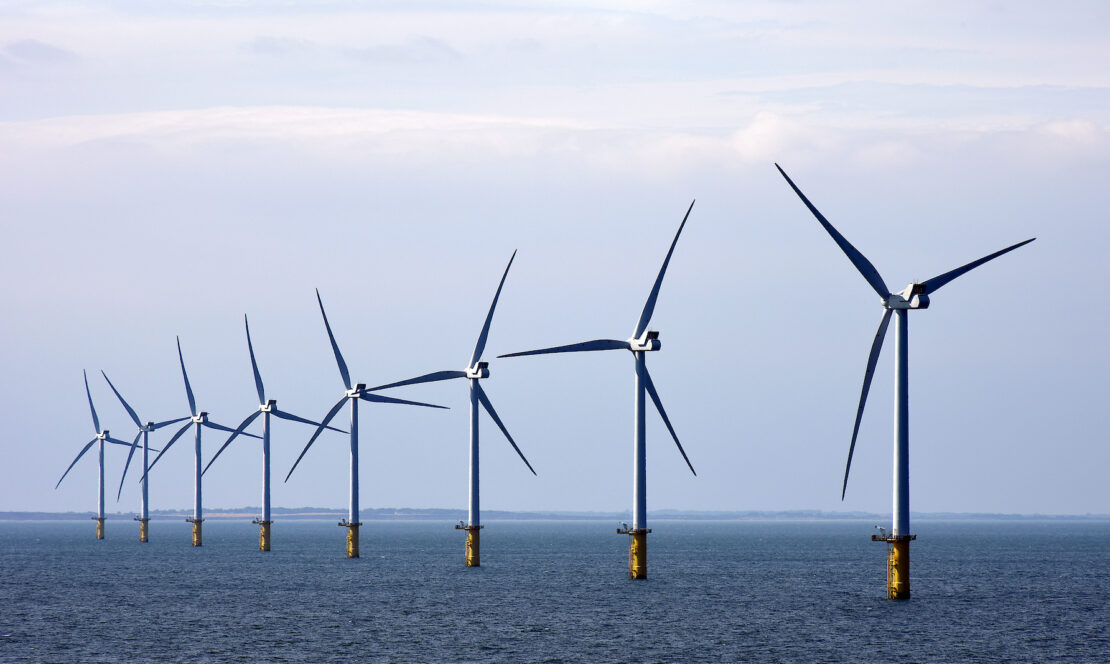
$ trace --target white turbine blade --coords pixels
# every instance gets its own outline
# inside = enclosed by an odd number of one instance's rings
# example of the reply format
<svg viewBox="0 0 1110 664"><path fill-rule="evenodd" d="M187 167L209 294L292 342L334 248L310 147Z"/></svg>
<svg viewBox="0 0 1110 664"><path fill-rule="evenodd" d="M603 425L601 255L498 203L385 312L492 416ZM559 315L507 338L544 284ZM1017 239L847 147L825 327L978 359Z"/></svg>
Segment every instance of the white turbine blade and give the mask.
<svg viewBox="0 0 1110 664"><path fill-rule="evenodd" d="M379 386L367 389L366 392L371 392L394 388L409 385L446 380L457 378L465 378L467 374L465 371L452 370L435 372L409 379Z"/></svg>
<svg viewBox="0 0 1110 664"><path fill-rule="evenodd" d="M346 402L348 398L345 394L332 408L321 421L321 423L317 428L300 454L291 468L284 481L287 482L289 478L305 454L317 438L323 431L326 426L335 416Z"/></svg>
<svg viewBox="0 0 1110 664"><path fill-rule="evenodd" d="M56 490L64 478L81 457L87 452L98 439L94 438L86 444L60 478L55 487Z"/></svg>
<svg viewBox="0 0 1110 664"><path fill-rule="evenodd" d="M519 448L494 409L488 397L480 385L475 384L477 395L480 402L487 412L525 464L534 475L538 475L537 474Z"/></svg>
<svg viewBox="0 0 1110 664"><path fill-rule="evenodd" d="M120 498L125 478L131 461L137 446L138 442L142 436L143 432L141 429L136 435L129 451L127 459L121 476L121 480L117 494L117 502Z"/></svg>
<svg viewBox="0 0 1110 664"><path fill-rule="evenodd" d="M271 412L274 416L283 419L310 425L313 426L320 426L320 423L285 412L274 408ZM347 431L330 426L326 426L323 428L341 433L348 433Z"/></svg>
<svg viewBox="0 0 1110 664"><path fill-rule="evenodd" d="M252 345L249 329L249 324L245 313L244 321L248 346L256 388L260 404L265 404L266 400L263 383L260 375Z"/></svg>
<svg viewBox="0 0 1110 664"><path fill-rule="evenodd" d="M863 381L859 403L854 423L842 488L842 502L844 498L856 441L871 383L892 314L893 309L885 309L883 314L870 351Z"/></svg>
<svg viewBox="0 0 1110 664"><path fill-rule="evenodd" d="M342 379L347 390L352 389L351 382L347 366L339 349L329 324L318 289L317 288L316 293L320 309L334 354L341 374Z"/></svg>
<svg viewBox="0 0 1110 664"><path fill-rule="evenodd" d="M868 259L860 252L841 234L828 221L816 208L800 190L777 163L776 167L803 202L838 245L865 279L884 301L890 294L889 290L878 271Z"/></svg>
<svg viewBox="0 0 1110 664"><path fill-rule="evenodd" d="M371 394L364 392L360 394L360 398L367 401L377 403L385 403L399 405L409 405L426 407L440 409L448 409L448 407L427 403L396 398L375 394Z"/></svg>
<svg viewBox="0 0 1110 664"><path fill-rule="evenodd" d="M506 267L492 302L476 345L471 359L468 366L473 367L476 362L480 360L486 344L493 314L503 287L509 270L516 254L515 249Z"/></svg>
<svg viewBox="0 0 1110 664"><path fill-rule="evenodd" d="M142 428L143 425L138 416L131 406L126 402L122 396L114 386L103 370L100 370L103 376L129 415L138 427Z"/></svg>
<svg viewBox="0 0 1110 664"><path fill-rule="evenodd" d="M250 415L235 429L231 435L212 457L208 463L202 471L202 476L208 469L216 459L245 428L251 424L258 416L262 414L262 411L257 410Z"/></svg>
<svg viewBox="0 0 1110 664"><path fill-rule="evenodd" d="M194 397L184 364L180 341L179 337L177 337L177 347L179 355L180 366L181 366L191 414L195 417L197 414Z"/></svg>
<svg viewBox="0 0 1110 664"><path fill-rule="evenodd" d="M664 409L660 398L657 392L649 373L645 367L642 372L642 378L647 392L654 403L663 421L692 473L696 476L696 472L693 467L679 440L675 431Z"/></svg>
<svg viewBox="0 0 1110 664"><path fill-rule="evenodd" d="M542 354L573 352L596 351L622 349L629 350L631 347L628 341L610 340L602 339L561 346L499 355L498 358L503 358Z"/></svg>
<svg viewBox="0 0 1110 664"><path fill-rule="evenodd" d="M144 478L168 450L194 423L190 421L183 427L174 434L151 463L140 479L140 481Z"/></svg>
<svg viewBox="0 0 1110 664"><path fill-rule="evenodd" d="M170 420L156 423L151 427L152 431L157 430L166 426L187 420L192 418L187 416L185 417L177 418Z"/></svg>
<svg viewBox="0 0 1110 664"><path fill-rule="evenodd" d="M99 422L91 396L91 393L89 389L87 378L87 373L83 370L86 391L96 434L100 434L101 432Z"/></svg>
<svg viewBox="0 0 1110 664"><path fill-rule="evenodd" d="M694 204L692 201L676 233L651 291L636 326L633 338L639 338L647 328L654 310L664 276L675 247Z"/></svg>
<svg viewBox="0 0 1110 664"><path fill-rule="evenodd" d="M237 430L211 421L204 421L202 426L216 430L223 431L229 433L233 433ZM240 435L261 440L261 436L244 432L240 432Z"/></svg>
<svg viewBox="0 0 1110 664"><path fill-rule="evenodd" d="M1035 240L1037 238L1030 238L984 257L938 276L932 278L926 281L922 284L925 288L925 294L932 293L956 278L989 261Z"/></svg>

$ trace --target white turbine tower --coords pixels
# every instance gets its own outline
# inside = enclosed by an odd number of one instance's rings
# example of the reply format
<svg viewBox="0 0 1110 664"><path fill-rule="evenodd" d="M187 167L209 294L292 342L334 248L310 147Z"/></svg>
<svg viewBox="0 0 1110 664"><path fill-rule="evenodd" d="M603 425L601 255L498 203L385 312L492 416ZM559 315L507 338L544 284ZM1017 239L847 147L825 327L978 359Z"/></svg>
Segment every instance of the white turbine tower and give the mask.
<svg viewBox="0 0 1110 664"><path fill-rule="evenodd" d="M141 480L141 505L140 516L135 518L140 522L140 542L145 543L149 541L149 506L148 479L146 475L149 465L149 434L163 427L189 419L189 417L183 417L156 423L152 421L143 424L135 411L124 399L120 393L114 386L102 369L102 374L130 417L139 429L129 451L122 475L117 496L118 502L129 465L134 454L140 437L143 442L143 476Z"/></svg>
<svg viewBox="0 0 1110 664"><path fill-rule="evenodd" d="M645 353L660 350L659 332L647 330L666 270L676 244L693 206L693 201L686 213L669 249L631 338L624 341L603 339L556 347L500 355L500 358L539 354L622 349L632 351L635 370L634 395L633 521L631 528L623 527L617 533L630 535L629 562L629 577L635 579L644 579L647 575L646 535L652 531L647 527L646 508L646 461L645 392L650 396L679 450L692 473L696 474L672 426L646 367Z"/></svg>
<svg viewBox="0 0 1110 664"><path fill-rule="evenodd" d="M842 501L845 494L854 447L871 382L892 313L896 314L895 343L893 514L892 533L872 536L873 541L886 541L890 548L887 579L888 599L910 599L909 542L917 537L910 532L909 478L908 310L929 308L931 295L952 280L987 262L1034 240L1028 239L920 283L911 283L901 292L891 293L876 268L828 222L780 167L775 165L794 191L879 296L884 311L870 351L853 429L842 489Z"/></svg>
<svg viewBox="0 0 1110 664"><path fill-rule="evenodd" d="M216 459L231 443L239 435L259 416L263 416L262 452L263 456L263 497L261 518L251 522L260 525L259 544L259 551L271 551L271 527L270 438L271 429L269 416L316 426L320 424L277 409L277 401L273 399L266 400L265 391L252 346L247 318L244 314L244 321L248 346L257 393L260 403L259 407L242 422L213 456L205 467L201 474L206 473ZM347 432L331 427L326 428L342 433Z"/></svg>
<svg viewBox="0 0 1110 664"><path fill-rule="evenodd" d="M436 405L382 396L368 392L365 383L356 383L353 388L348 370L331 330L318 290L316 295L331 345L346 392L324 417L291 468L285 479L287 481L305 454L320 434L346 402L350 402L350 468L349 511L348 518L337 525L347 528L346 547L346 556L352 558L359 557L359 528L362 524L359 520L358 430L358 403L359 399L371 402L421 406L441 409L446 407Z"/></svg>
<svg viewBox="0 0 1110 664"><path fill-rule="evenodd" d="M202 497L202 428L208 428L233 433L234 429L216 423L209 420L207 411L197 411L194 397L185 368L179 337L177 347L190 411L189 422L175 433L148 468L147 473L151 470L174 443L191 427L195 427L194 466L194 516L185 520L192 523L192 546L202 546L202 524L203 520ZM260 438L252 434L244 434L254 438Z"/></svg>
<svg viewBox="0 0 1110 664"><path fill-rule="evenodd" d="M486 344L494 311L515 255L515 250L505 270L490 307L472 356L465 370L449 370L430 373L414 378L372 388L367 391L383 390L402 386L460 378L468 378L470 386L469 502L467 525L460 525L455 528L466 531L465 562L467 566L480 566L480 511L479 488L479 403L486 410L530 471L535 472L501 421L479 381L489 377L488 363L480 360Z"/></svg>
<svg viewBox="0 0 1110 664"><path fill-rule="evenodd" d="M96 536L98 540L104 539L104 511L105 507L104 488L104 443L108 442L131 447L130 443L111 437L107 429L101 430L99 422L91 396L87 380L87 373L83 372L85 385L94 427L95 437L84 446L56 484L55 489L59 487L62 481L77 462L93 445L99 442L98 453L99 478L98 485L98 507L97 516L93 518L96 522Z"/></svg>

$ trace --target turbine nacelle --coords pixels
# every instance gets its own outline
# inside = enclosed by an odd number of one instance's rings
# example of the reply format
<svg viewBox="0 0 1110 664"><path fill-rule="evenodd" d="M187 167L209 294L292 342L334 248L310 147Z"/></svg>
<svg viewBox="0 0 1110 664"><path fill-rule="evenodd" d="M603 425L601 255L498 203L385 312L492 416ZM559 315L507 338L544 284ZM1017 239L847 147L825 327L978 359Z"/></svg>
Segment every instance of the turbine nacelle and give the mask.
<svg viewBox="0 0 1110 664"><path fill-rule="evenodd" d="M208 413L205 411L201 411L196 415L191 418L191 422L198 424L203 424L208 422Z"/></svg>
<svg viewBox="0 0 1110 664"><path fill-rule="evenodd" d="M366 387L366 384L362 383L357 383L353 389L347 390L345 394L348 398L355 399L360 398L362 394Z"/></svg>
<svg viewBox="0 0 1110 664"><path fill-rule="evenodd" d="M268 413L273 411L275 409L277 401L274 399L269 399L264 405L260 405L259 410L264 413Z"/></svg>
<svg viewBox="0 0 1110 664"><path fill-rule="evenodd" d="M155 431L155 422L149 420L141 429L146 432L150 433Z"/></svg>
<svg viewBox="0 0 1110 664"><path fill-rule="evenodd" d="M478 362L472 367L467 367L465 371L466 373L466 378L471 379L482 379L489 378L490 374L488 368L489 362Z"/></svg>
<svg viewBox="0 0 1110 664"><path fill-rule="evenodd" d="M653 331L647 330L640 338L630 338L628 341L630 350L634 352L643 351L657 351L661 349L661 343L658 338L659 336L659 331Z"/></svg>
<svg viewBox="0 0 1110 664"><path fill-rule="evenodd" d="M921 283L911 283L902 292L890 294L884 302L885 307L891 309L928 309L930 300L926 292L926 286Z"/></svg>
<svg viewBox="0 0 1110 664"><path fill-rule="evenodd" d="M97 434L96 438L101 440L105 440L109 438L110 438L109 432L110 431L106 429L101 432Z"/></svg>

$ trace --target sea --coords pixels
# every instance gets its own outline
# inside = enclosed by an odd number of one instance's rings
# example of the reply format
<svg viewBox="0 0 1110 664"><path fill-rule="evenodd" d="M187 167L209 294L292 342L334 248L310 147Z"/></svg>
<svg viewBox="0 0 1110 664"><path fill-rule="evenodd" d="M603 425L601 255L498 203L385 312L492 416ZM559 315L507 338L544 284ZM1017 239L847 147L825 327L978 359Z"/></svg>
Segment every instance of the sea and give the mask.
<svg viewBox="0 0 1110 664"><path fill-rule="evenodd" d="M912 549L912 600L885 600L886 544L870 541L874 521L652 521L648 580L627 579L627 536L615 534L617 524L601 521L491 521L482 532L482 567L463 567L463 533L442 521L368 521L361 529L361 559L344 558L344 531L329 520L279 520L274 523L272 552L257 551L257 527L246 521L206 520L203 547L191 547L189 523L152 520L150 543L140 545L135 521L108 520L105 541L95 541L93 521L0 522L0 662L901 662L1110 662L1110 521L917 521Z"/></svg>

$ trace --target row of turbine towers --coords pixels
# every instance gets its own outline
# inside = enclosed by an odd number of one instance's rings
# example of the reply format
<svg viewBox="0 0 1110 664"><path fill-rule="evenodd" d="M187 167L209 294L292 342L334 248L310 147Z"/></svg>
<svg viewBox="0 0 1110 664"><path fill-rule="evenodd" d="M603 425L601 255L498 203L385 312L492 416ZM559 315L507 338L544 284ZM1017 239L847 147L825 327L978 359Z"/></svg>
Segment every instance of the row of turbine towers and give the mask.
<svg viewBox="0 0 1110 664"><path fill-rule="evenodd" d="M178 353L189 406L189 415L161 422L143 422L104 373L104 378L139 430L131 443L112 437L107 429L101 429L85 375L85 384L96 436L87 443L63 474L55 489L84 454L99 442L99 485L97 539L104 537L104 444L127 445L129 452L120 481L119 497L131 461L142 440L140 541L148 542L148 484L150 471L172 445L192 427L194 431L194 512L191 518L193 546L202 545L202 476L226 448L240 435L262 440L263 515L253 522L260 525L259 550L270 551L272 517L270 511L270 442L271 416L316 427L285 478L286 482L324 429L350 435L350 481L348 517L338 524L346 528L346 556L359 557L359 484L358 479L359 401L436 408L444 406L386 396L378 392L404 386L463 378L470 384L468 520L455 527L465 531L465 565L480 566L479 435L479 405L485 410L530 471L536 473L495 410L479 381L490 378L489 363L482 359L496 306L515 256L514 252L502 275L469 362L464 369L438 371L369 388L363 383L353 383L318 293L319 308L344 387L343 396L318 422L277 409L277 400L268 399L251 343L249 322L243 318L259 406L235 428L212 422L205 411L198 412L178 339ZM888 543L887 594L892 599L909 599L909 543L916 538L909 526L908 311L929 308L929 296L954 279L987 262L1034 240L1028 239L920 283L912 283L900 292L891 292L874 266L825 218L777 164L780 174L878 295L884 311L869 353L853 428L843 482L841 500L845 495L853 453L872 378L891 319L896 316L895 335L893 519L891 531L871 538ZM629 535L628 575L635 580L647 577L646 460L646 397L650 398L691 472L697 475L666 412L646 366L646 354L662 349L658 331L648 329L668 266L693 207L692 201L676 232L630 338L623 340L605 339L505 354L498 358L557 353L611 350L630 350L634 363L633 476L632 525L622 524L617 533ZM206 465L202 465L202 432L205 427L231 434ZM186 421L159 451L149 446L149 435L159 429ZM348 431L329 426L346 403L350 414ZM261 436L245 431L261 415L263 420ZM148 460L151 451L159 452L152 463Z"/></svg>

